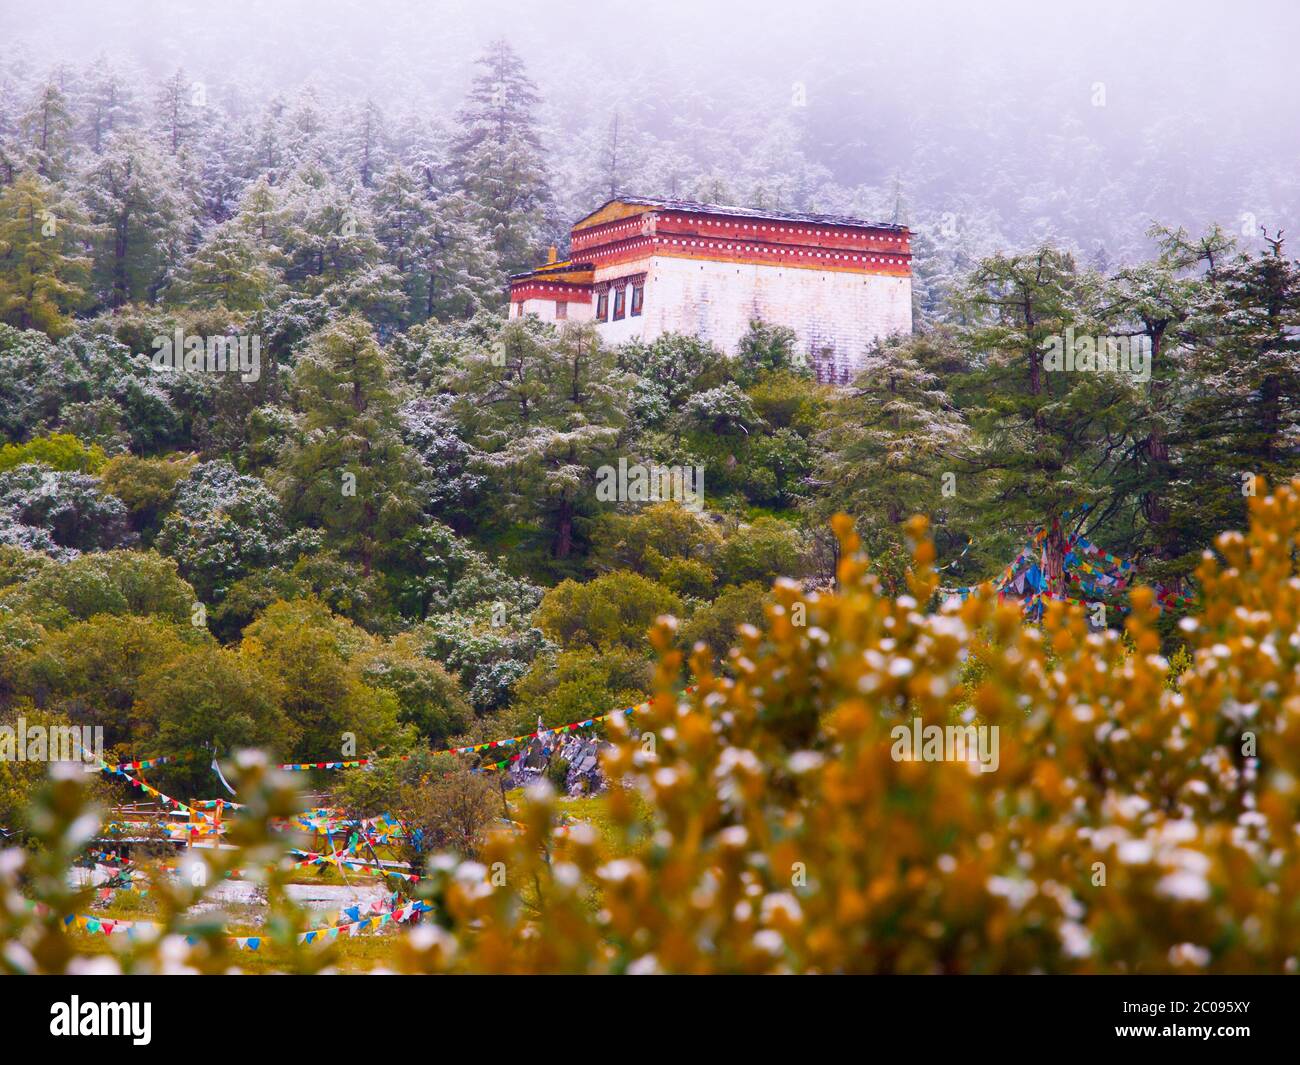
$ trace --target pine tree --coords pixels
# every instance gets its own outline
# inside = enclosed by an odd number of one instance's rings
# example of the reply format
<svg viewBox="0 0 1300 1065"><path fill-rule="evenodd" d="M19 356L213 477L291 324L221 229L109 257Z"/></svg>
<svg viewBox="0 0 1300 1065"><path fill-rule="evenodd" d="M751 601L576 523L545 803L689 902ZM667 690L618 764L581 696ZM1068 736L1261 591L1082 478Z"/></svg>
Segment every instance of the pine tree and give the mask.
<svg viewBox="0 0 1300 1065"><path fill-rule="evenodd" d="M281 462L277 484L291 519L321 528L346 556L360 562L367 577L385 545L398 542L409 529L421 508L419 463L401 439L400 398L387 357L364 320L354 315L339 321L314 336L294 367L291 390L299 413L299 435Z"/></svg>
<svg viewBox="0 0 1300 1065"><path fill-rule="evenodd" d="M1098 496L1133 407L1135 385L1127 376L1090 371L1054 372L1047 360L1052 344L1064 345L1067 327L1082 335L1099 333L1098 278L1078 272L1071 255L1046 245L1029 254L988 258L971 274L961 298L970 323L963 336L981 365L973 376L971 422L978 431L978 444L970 450L965 472L991 481L992 504L981 509L981 524L986 535L1008 537L1011 548L1023 532L1041 525L1048 530L1042 549L1042 572L1053 596L1065 594L1063 514Z"/></svg>
<svg viewBox="0 0 1300 1065"><path fill-rule="evenodd" d="M422 235L421 245L425 256L425 268L428 279L426 317L442 319L469 319L484 308L499 309L503 303L506 280L498 255L491 241L473 221L473 207L462 193L452 192L438 198L434 205L432 216Z"/></svg>
<svg viewBox="0 0 1300 1065"><path fill-rule="evenodd" d="M236 218L210 228L201 244L186 261L170 291L171 298L188 306L225 309L237 312L253 312L267 308L280 285L280 278L275 251L257 238L242 218Z"/></svg>
<svg viewBox="0 0 1300 1065"><path fill-rule="evenodd" d="M592 496L596 467L611 460L620 435L630 378L617 371L613 353L602 346L591 326L568 326L558 332L532 318L504 323L498 340L467 358L456 389L459 398L456 415L485 455L485 463L504 486L505 515L518 519L541 514L549 536L551 557L562 562L573 553L582 504Z"/></svg>
<svg viewBox="0 0 1300 1065"><path fill-rule="evenodd" d="M82 121L91 151L97 155L101 153L110 137L118 130L133 123L136 117L136 106L130 82L126 75L101 55L95 62L89 75L89 84L82 106Z"/></svg>
<svg viewBox="0 0 1300 1065"><path fill-rule="evenodd" d="M182 193L176 162L134 131L116 135L82 178L82 191L90 221L96 225L95 279L96 297L114 307L134 300L152 298L165 283L169 269L183 259L183 241L192 224L192 207Z"/></svg>
<svg viewBox="0 0 1300 1065"><path fill-rule="evenodd" d="M76 123L67 97L56 81L50 81L40 89L33 103L20 120L20 127L31 156L32 165L41 177L51 180L61 179L67 171L74 144L73 131Z"/></svg>
<svg viewBox="0 0 1300 1065"><path fill-rule="evenodd" d="M84 300L90 261L83 253L81 241L87 234L80 208L56 186L32 174L24 174L0 193L0 320L22 329L36 328L57 337L71 328L71 315Z"/></svg>
<svg viewBox="0 0 1300 1065"><path fill-rule="evenodd" d="M186 147L195 143L200 125L195 102L195 94L202 91L201 87L196 87L187 77L184 71L178 68L162 85L155 97L154 106L154 122L159 140L169 154L176 156Z"/></svg>
<svg viewBox="0 0 1300 1065"><path fill-rule="evenodd" d="M551 195L534 115L539 99L535 85L528 77L521 59L504 39L493 42L477 62L482 72L474 79L466 104L459 114L459 131L453 145L453 168L478 219L488 233L503 267L510 272L531 267L540 244Z"/></svg>
<svg viewBox="0 0 1300 1065"><path fill-rule="evenodd" d="M383 113L369 98L358 110L352 122L348 137L347 150L349 161L355 169L363 187L368 189L372 187L376 175L383 171L387 164L388 154L386 125Z"/></svg>
<svg viewBox="0 0 1300 1065"><path fill-rule="evenodd" d="M410 170L400 163L395 163L379 176L370 201L374 222L376 239L383 250L384 259L401 275L403 290L406 296L406 322L417 321L427 316L429 280L425 259L425 241L428 228L432 220L432 207L425 198L422 184Z"/></svg>
<svg viewBox="0 0 1300 1065"><path fill-rule="evenodd" d="M1151 359L1151 377L1130 418L1130 445L1114 467L1111 483L1113 498L1124 501L1136 511L1126 526L1134 530L1129 536L1121 532L1109 541L1113 550L1149 550L1155 559L1144 567L1149 579L1168 577L1163 562L1185 552L1184 529L1173 522L1168 491L1178 475L1169 439L1180 423L1190 384L1189 341L1199 330L1200 308L1214 302L1217 283L1199 272L1207 254L1216 258L1229 250L1232 242L1215 227L1200 246L1194 248L1183 231L1171 232L1156 226L1150 232L1161 244L1156 259L1121 269L1107 285L1103 297L1108 332L1131 337L1147 346Z"/></svg>
<svg viewBox="0 0 1300 1065"><path fill-rule="evenodd" d="M968 437L968 429L942 385L939 376L924 365L935 358L933 338L922 336L899 343L876 343L867 354L850 390L835 404L816 442L823 452L816 478L820 488L818 505L827 517L840 510L856 517L859 531L886 528L901 543L901 525L914 513L936 514L942 504L942 472L957 469Z"/></svg>
<svg viewBox="0 0 1300 1065"><path fill-rule="evenodd" d="M264 107L253 136L254 151L248 169L248 177L267 176L274 184L288 164L284 127L287 106L283 98L277 95L271 98Z"/></svg>
<svg viewBox="0 0 1300 1065"><path fill-rule="evenodd" d="M282 134L286 166L318 168L330 174L338 173L330 147L328 124L321 110L317 92L313 86L307 85L300 90L292 106L287 109L282 119Z"/></svg>
<svg viewBox="0 0 1300 1065"><path fill-rule="evenodd" d="M1176 576L1186 576L1197 564L1201 550L1221 531L1243 526L1249 497L1293 477L1300 468L1300 280L1300 264L1284 255L1284 233L1266 236L1263 252L1214 257L1206 275L1216 283L1205 287L1190 324L1191 349L1186 362L1191 374L1191 391L1169 440L1176 471L1169 490L1173 544L1179 556L1168 568Z"/></svg>
<svg viewBox="0 0 1300 1065"><path fill-rule="evenodd" d="M383 249L375 237L373 216L366 201L332 182L323 167L313 165L299 168L278 195L280 225L273 240L286 256L285 279L296 291L308 296L319 296L335 307L362 311L378 324L401 324L403 312L402 278L383 259Z"/></svg>

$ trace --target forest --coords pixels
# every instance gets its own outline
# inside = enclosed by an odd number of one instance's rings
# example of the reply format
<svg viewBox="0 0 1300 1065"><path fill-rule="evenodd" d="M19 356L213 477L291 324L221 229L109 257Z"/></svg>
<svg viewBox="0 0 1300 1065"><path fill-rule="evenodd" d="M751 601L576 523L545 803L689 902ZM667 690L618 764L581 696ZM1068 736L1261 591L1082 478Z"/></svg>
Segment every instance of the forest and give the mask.
<svg viewBox="0 0 1300 1065"><path fill-rule="evenodd" d="M868 192L809 155L816 131L787 127L755 178L660 143L618 111L562 152L533 69L500 37L479 51L456 107L435 124L365 98L328 99L312 90L226 97L181 68L146 82L111 60L44 67L7 57L0 71L0 719L101 727L109 764L188 753L148 780L163 792L191 798L219 794L211 761L247 748L268 751L276 763L376 760L378 773L337 774L319 782L335 803L369 817L390 809L424 831L417 855L451 845L476 855L499 811L497 749L446 754L650 702L666 715L662 692L712 684L747 730L757 670L770 689L790 687L760 747L813 745L815 696L780 672L786 652L815 630L865 640L849 614L863 594L970 693L1001 677L1006 701L952 695L956 710L1009 721L1020 645L979 594L1041 529L1043 590L1101 608L1085 627L1051 607L1047 632L1103 641L1118 677L1124 654L1150 694L1198 673L1195 618L1236 601L1230 581L1232 533L1274 506L1268 521L1290 521L1295 501L1270 494L1300 473L1300 267L1280 215L1249 220L1131 211L1107 242L1044 231L1021 219L948 234L921 184L884 174ZM791 331L756 319L735 354L688 335L603 345L592 328L505 317L507 276L541 262L571 221L620 191L796 210L872 210L885 221L918 223L912 335L884 338L847 389L819 385ZM704 470L703 507L603 501L596 479L620 460ZM1019 968L1042 958L903 946L873 956L873 968ZM939 627L930 645L905 604L938 618L945 603L998 630L960 662ZM1135 578L1072 585L1074 544L1086 537L1131 564ZM0 825L26 839L22 824L36 788L35 767L0 771ZM1064 365L1049 354L1067 336L1142 354L1141 373L1090 360ZM1033 778L1045 802L1064 812L1066 770L1035 770L1021 750L1002 764ZM853 757L877 759L848 702L833 717ZM587 967L605 948L578 938L583 957L543 954L537 969ZM656 964L690 970L703 964L667 933ZM810 932L804 962L856 966ZM820 919L852 923L867 897L840 898ZM807 595L814 618L803 636L782 620ZM721 967L763 967L739 940ZM1293 955L1294 932L1279 931L1268 964ZM1085 702L1088 681L1051 699ZM120 782L102 783L101 799L122 801ZM1209 559L1229 559L1230 578L1209 573Z"/></svg>

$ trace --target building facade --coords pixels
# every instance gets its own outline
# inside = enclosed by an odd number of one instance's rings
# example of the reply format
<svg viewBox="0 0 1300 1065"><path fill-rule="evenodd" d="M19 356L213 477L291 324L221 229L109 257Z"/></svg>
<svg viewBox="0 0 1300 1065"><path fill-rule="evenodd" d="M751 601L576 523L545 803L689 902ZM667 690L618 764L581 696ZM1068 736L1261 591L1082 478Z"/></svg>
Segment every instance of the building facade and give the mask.
<svg viewBox="0 0 1300 1065"><path fill-rule="evenodd" d="M572 226L568 261L552 260L539 269L511 277L511 317L535 314L545 321L594 321L601 338L614 345L633 339L651 340L665 331L696 335L732 354L753 320L791 328L821 381L844 383L851 380L869 345L878 338L912 331L910 233L906 227L833 216L768 212L681 201L625 197L610 201Z"/></svg>

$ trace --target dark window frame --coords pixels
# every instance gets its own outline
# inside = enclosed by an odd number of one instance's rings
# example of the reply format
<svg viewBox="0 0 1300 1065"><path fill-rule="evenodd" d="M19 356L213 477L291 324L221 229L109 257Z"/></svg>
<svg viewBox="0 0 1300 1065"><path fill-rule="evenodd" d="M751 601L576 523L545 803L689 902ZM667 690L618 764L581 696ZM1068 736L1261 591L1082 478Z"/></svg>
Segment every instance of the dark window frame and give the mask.
<svg viewBox="0 0 1300 1065"><path fill-rule="evenodd" d="M568 316L568 302L564 300L555 300L555 316L556 320L567 320Z"/></svg>
<svg viewBox="0 0 1300 1065"><path fill-rule="evenodd" d="M603 322L608 320L608 289L602 289L597 295L596 320Z"/></svg>
<svg viewBox="0 0 1300 1065"><path fill-rule="evenodd" d="M632 285L632 295L630 311L630 316L634 317L642 315L644 302L644 283L641 283Z"/></svg>
<svg viewBox="0 0 1300 1065"><path fill-rule="evenodd" d="M623 284L616 286L613 313L613 321L625 319L627 306L626 294L627 286Z"/></svg>

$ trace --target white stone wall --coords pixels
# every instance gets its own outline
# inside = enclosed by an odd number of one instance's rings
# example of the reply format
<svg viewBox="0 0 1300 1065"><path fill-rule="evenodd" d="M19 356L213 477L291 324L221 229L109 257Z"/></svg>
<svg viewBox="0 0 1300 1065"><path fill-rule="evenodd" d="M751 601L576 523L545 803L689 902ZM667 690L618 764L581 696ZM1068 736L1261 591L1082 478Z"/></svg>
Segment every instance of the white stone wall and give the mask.
<svg viewBox="0 0 1300 1065"><path fill-rule="evenodd" d="M594 272L594 282L615 281L637 275L646 275L645 308L641 316L631 317L632 290L630 284L626 285L625 300L625 318L613 321L614 303L614 289L610 288L606 322L598 323L599 336L608 344L614 345L641 338L651 339L663 330L646 331L650 304L650 285L649 272L653 260L648 258L606 267L599 267ZM592 305L592 316L594 317L598 297L593 293Z"/></svg>
<svg viewBox="0 0 1300 1065"><path fill-rule="evenodd" d="M522 300L522 312L519 303L513 301L509 307L512 318L532 314L547 322L557 322L562 325L566 320L578 322L591 321L594 315L594 305L578 302L567 302L567 319L557 319L555 299L532 299Z"/></svg>
<svg viewBox="0 0 1300 1065"><path fill-rule="evenodd" d="M658 256L645 261L597 270L596 281L644 271L647 275L643 316L599 324L601 336L613 344L638 336L648 339L669 331L698 335L732 354L753 318L794 329L803 352L817 362L819 378L841 383L850 380L871 341L895 333L911 333L911 278L881 275L696 260Z"/></svg>

